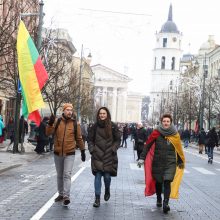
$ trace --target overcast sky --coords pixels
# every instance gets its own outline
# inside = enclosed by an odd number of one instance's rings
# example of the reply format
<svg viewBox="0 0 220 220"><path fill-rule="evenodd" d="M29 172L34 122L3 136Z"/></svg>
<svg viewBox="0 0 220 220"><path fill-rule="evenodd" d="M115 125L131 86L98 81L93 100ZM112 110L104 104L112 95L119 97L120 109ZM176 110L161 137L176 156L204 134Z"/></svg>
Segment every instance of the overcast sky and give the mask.
<svg viewBox="0 0 220 220"><path fill-rule="evenodd" d="M190 52L196 54L202 43L208 39L208 35L214 35L217 43L220 43L220 23L219 0L205 0L201 1L195 0L151 0L81 0L44 0L44 11L46 15L44 18L45 26L49 26L52 22L53 28L64 28L68 30L73 42L79 53L80 53L82 43L85 49L84 54L86 57L90 51L93 57L92 64L101 64L127 75L134 80L129 84L129 90L139 92L145 94L149 94L151 77L150 77L153 59L153 49L155 45L155 32L160 30L162 25L167 21L169 6L171 2L173 6L173 20L176 24L180 32L183 32L183 43L182 48L184 53Z"/></svg>

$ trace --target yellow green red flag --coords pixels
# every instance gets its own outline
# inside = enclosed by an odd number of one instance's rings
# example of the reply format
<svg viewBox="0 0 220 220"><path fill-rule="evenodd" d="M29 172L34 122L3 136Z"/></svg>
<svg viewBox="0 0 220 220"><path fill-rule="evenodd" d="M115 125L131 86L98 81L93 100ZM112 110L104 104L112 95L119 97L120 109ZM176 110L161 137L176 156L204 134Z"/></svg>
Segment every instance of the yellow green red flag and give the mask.
<svg viewBox="0 0 220 220"><path fill-rule="evenodd" d="M30 120L30 114L34 114L41 108L45 106L44 103L41 92L41 90L45 84L48 78L48 75L45 69L38 52L31 37L30 36L22 20L21 19L19 26L17 40L17 45L18 65L20 82L21 82L23 101L23 115L25 116L29 115Z"/></svg>

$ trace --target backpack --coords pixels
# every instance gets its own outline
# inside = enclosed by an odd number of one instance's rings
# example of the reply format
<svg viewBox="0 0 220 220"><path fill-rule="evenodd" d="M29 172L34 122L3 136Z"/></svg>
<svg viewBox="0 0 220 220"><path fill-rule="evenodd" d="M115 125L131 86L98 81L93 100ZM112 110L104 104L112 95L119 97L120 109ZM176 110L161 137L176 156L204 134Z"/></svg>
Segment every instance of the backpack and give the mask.
<svg viewBox="0 0 220 220"><path fill-rule="evenodd" d="M73 120L74 134L75 140L76 142L77 134L77 121L75 120ZM54 133L56 133L56 131L62 119L63 118L58 118L57 123L56 122Z"/></svg>

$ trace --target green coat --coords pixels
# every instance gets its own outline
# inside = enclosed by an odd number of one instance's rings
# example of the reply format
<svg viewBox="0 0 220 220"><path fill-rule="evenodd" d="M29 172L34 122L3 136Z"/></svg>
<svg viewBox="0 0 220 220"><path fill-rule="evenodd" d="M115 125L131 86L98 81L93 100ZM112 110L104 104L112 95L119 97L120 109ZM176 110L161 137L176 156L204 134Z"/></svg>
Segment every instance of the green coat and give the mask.
<svg viewBox="0 0 220 220"><path fill-rule="evenodd" d="M162 182L165 180L173 181L175 175L177 163L175 149L173 145L161 135L156 139L155 144L155 150L152 165L152 175L156 182ZM145 160L147 154L150 148L153 144L154 143L151 143L144 147L144 149L140 157L141 159Z"/></svg>

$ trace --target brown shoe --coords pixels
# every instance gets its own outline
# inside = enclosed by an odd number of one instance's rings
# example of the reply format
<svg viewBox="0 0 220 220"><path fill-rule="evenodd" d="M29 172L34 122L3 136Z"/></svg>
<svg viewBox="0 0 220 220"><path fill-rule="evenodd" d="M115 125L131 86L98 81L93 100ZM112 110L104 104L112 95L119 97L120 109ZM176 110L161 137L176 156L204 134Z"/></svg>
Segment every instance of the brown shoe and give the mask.
<svg viewBox="0 0 220 220"><path fill-rule="evenodd" d="M63 196L62 195L58 195L58 197L56 197L54 201L57 202L59 202L63 200Z"/></svg>

